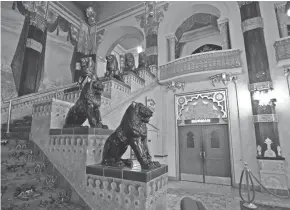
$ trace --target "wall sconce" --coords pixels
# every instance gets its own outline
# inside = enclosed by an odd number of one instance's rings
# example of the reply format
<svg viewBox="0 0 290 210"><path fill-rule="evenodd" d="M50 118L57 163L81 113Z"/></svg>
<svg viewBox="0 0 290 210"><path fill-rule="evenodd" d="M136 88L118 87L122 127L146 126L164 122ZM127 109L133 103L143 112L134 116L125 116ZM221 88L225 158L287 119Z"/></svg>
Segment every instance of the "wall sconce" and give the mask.
<svg viewBox="0 0 290 210"><path fill-rule="evenodd" d="M176 92L176 89L182 89L184 92L185 85L185 81L181 82L181 81L174 82L176 81L171 81L171 83L167 84L166 85L166 92L170 91L168 90L173 90L171 91Z"/></svg>
<svg viewBox="0 0 290 210"><path fill-rule="evenodd" d="M230 74L232 73L223 73L210 77L210 78L212 81L212 85L215 87L217 83L218 83L222 82L226 87L231 81L233 81L237 80L237 76L235 75Z"/></svg>
<svg viewBox="0 0 290 210"><path fill-rule="evenodd" d="M278 100L276 100L274 91L270 89L270 90L255 91L253 95L253 99L259 102L259 106L266 106L268 105L275 106L275 102Z"/></svg>
<svg viewBox="0 0 290 210"><path fill-rule="evenodd" d="M290 3L288 0L285 7L285 13L286 13L289 18L290 16Z"/></svg>

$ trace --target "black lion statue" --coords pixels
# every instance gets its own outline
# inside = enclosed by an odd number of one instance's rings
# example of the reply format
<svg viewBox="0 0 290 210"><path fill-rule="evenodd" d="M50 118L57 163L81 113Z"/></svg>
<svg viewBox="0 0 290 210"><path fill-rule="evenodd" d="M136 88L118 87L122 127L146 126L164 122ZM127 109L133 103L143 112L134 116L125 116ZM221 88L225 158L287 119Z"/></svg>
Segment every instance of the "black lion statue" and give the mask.
<svg viewBox="0 0 290 210"><path fill-rule="evenodd" d="M104 78L105 80L113 78L117 78L116 79L123 82L124 81L122 76L118 67L118 63L117 59L115 55L109 55L107 56L106 57L107 63L106 68L106 72Z"/></svg>
<svg viewBox="0 0 290 210"><path fill-rule="evenodd" d="M101 101L101 97L104 90L104 85L98 80L90 80L92 81L86 83L83 88L82 90L79 98L73 107L71 107L66 117L65 122L64 128L73 127L79 127L88 119L90 126L90 127L97 128L101 128L108 129L108 125L103 125L102 122L100 110Z"/></svg>
<svg viewBox="0 0 290 210"><path fill-rule="evenodd" d="M132 148L142 169L152 169L157 168L161 166L159 162L153 161L151 156L150 156L147 144L147 129L146 125L149 121L153 114L153 112L147 107L141 103L133 102L127 109L118 128L109 136L104 145L102 161L101 165L116 167L124 167L126 166L132 168L133 162L129 159L120 159L126 151L129 145Z"/></svg>
<svg viewBox="0 0 290 210"><path fill-rule="evenodd" d="M124 73L130 72L131 71L137 74L137 70L135 66L135 59L133 54L131 53L126 53L125 56L124 69Z"/></svg>

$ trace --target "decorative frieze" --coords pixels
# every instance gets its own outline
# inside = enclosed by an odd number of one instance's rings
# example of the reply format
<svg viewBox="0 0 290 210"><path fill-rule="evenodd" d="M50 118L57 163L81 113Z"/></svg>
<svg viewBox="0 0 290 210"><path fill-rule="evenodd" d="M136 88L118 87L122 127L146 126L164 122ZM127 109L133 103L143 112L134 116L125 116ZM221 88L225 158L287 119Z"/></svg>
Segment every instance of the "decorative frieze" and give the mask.
<svg viewBox="0 0 290 210"><path fill-rule="evenodd" d="M266 82L253 83L248 85L249 91L251 92L255 91L259 91L273 89L273 83L270 81L264 81Z"/></svg>
<svg viewBox="0 0 290 210"><path fill-rule="evenodd" d="M240 8L245 5L254 3L254 1L238 1L238 4Z"/></svg>
<svg viewBox="0 0 290 210"><path fill-rule="evenodd" d="M160 72L159 79L163 80L171 78L182 75L198 72L215 70L228 69L241 68L241 56L240 58L241 50L223 50L221 51L214 51L197 54L192 55L175 60L167 64L160 66L159 69Z"/></svg>
<svg viewBox="0 0 290 210"><path fill-rule="evenodd" d="M242 32L244 33L251 30L258 28L263 28L264 26L262 17L253 17L255 18L248 19L243 21L242 24Z"/></svg>
<svg viewBox="0 0 290 210"><path fill-rule="evenodd" d="M276 114L261 114L257 115L253 115L253 121L254 123L269 122L278 122L278 115Z"/></svg>

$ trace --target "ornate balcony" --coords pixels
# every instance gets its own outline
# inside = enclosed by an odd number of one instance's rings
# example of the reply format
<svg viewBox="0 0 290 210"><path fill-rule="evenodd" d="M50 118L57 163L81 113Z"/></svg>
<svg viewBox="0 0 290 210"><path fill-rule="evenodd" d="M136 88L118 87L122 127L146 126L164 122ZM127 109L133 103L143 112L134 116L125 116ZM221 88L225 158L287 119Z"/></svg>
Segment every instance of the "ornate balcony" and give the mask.
<svg viewBox="0 0 290 210"><path fill-rule="evenodd" d="M288 36L289 37L282 38L276 41L274 45L276 57L278 67L281 67L290 65L290 37Z"/></svg>
<svg viewBox="0 0 290 210"><path fill-rule="evenodd" d="M159 80L161 83L164 82L179 78L186 78L192 80L192 79L199 80L204 79L219 73L224 72L227 70L232 73L242 73L241 52L242 51L234 49L235 50L229 50L214 51L196 54L181 58L159 67Z"/></svg>

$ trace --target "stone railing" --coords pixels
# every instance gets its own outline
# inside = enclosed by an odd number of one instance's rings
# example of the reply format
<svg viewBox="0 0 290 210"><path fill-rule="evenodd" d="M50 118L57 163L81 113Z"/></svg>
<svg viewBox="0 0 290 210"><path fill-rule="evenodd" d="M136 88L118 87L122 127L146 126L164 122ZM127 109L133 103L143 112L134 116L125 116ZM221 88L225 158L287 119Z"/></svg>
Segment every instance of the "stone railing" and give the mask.
<svg viewBox="0 0 290 210"><path fill-rule="evenodd" d="M131 92L133 92L139 89L144 87L145 85L145 80L134 73L132 72L130 72L128 73L123 76L124 80L125 83L131 87Z"/></svg>
<svg viewBox="0 0 290 210"><path fill-rule="evenodd" d="M149 83L150 84L156 80L156 78L154 74L148 70L144 69L143 69L139 71L139 76L143 79L145 80L145 85L146 87Z"/></svg>
<svg viewBox="0 0 290 210"><path fill-rule="evenodd" d="M128 85L117 80L113 78L107 81L104 81L103 83L105 87L105 92L104 90L103 96L108 98L111 99L111 103L114 102L118 101L118 100L127 96L130 95L131 91L131 87Z"/></svg>
<svg viewBox="0 0 290 210"><path fill-rule="evenodd" d="M275 50L276 58L278 65L278 66L289 65L290 63L290 36L283 38L276 41L274 45Z"/></svg>
<svg viewBox="0 0 290 210"><path fill-rule="evenodd" d="M159 67L159 81L165 80L184 75L201 72L218 70L239 68L242 66L241 61L241 51L236 49L232 49L230 50L226 50L214 51L196 54L181 58L168 63Z"/></svg>

